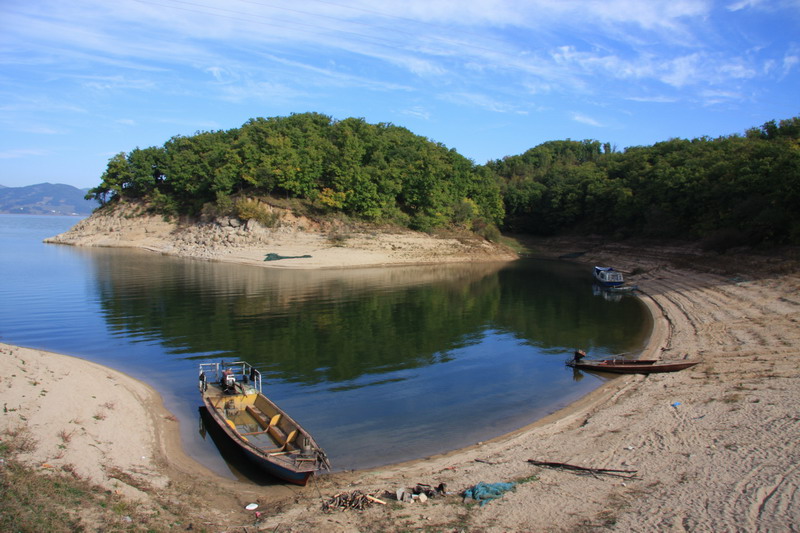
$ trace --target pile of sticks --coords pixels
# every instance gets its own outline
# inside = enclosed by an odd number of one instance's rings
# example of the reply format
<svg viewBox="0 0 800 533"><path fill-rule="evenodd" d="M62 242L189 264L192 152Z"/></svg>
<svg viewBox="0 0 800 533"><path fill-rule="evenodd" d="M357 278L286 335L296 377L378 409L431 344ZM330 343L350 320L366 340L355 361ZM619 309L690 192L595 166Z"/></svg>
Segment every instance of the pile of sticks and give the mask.
<svg viewBox="0 0 800 533"><path fill-rule="evenodd" d="M322 510L325 512L352 510L362 511L376 503L386 506L385 502L371 495L363 493L357 490L349 493L338 493L322 503Z"/></svg>

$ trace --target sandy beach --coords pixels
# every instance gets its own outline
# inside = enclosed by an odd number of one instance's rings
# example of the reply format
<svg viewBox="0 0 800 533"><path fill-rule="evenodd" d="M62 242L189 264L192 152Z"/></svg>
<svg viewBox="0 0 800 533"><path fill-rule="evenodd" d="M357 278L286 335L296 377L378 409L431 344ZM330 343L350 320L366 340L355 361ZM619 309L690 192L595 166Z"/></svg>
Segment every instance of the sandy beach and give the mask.
<svg viewBox="0 0 800 533"><path fill-rule="evenodd" d="M78 359L0 344L0 395L5 407L0 432L25 425L38 445L23 458L43 471L67 467L146 506L157 506L157 498L192 498L193 527L216 531L570 531L603 529L628 531L796 531L800 522L800 447L800 414L795 400L800 396L800 271L795 250L761 256L742 253L726 256L703 254L694 248L549 240L529 244L542 257L582 252L575 260L588 264L611 264L627 273L654 316L654 331L643 357L702 360L700 365L675 374L618 377L576 403L510 435L455 452L378 469L321 476L303 489L286 489L284 496L267 500L259 487L218 478L184 456L177 438L177 422L164 410L155 391L113 370ZM513 490L485 506L462 504L461 492L480 482L507 482L522 479ZM322 502L334 495L358 490L386 501L362 511L322 512ZM445 483L450 495L425 502L399 503L393 497L398 488ZM633 479L602 475L590 476L532 465L529 460L565 463L588 468L636 471ZM270 250L287 255L303 251L271 242ZM243 509L248 502L259 502L259 516ZM376 264L393 264L392 256L384 255ZM159 490L141 490L141 483L150 484Z"/></svg>

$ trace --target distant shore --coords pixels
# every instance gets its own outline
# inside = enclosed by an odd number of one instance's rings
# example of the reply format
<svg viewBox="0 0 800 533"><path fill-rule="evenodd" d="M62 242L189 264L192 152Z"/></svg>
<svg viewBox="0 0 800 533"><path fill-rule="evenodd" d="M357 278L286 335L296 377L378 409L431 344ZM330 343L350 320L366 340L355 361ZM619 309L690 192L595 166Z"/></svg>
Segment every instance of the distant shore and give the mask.
<svg viewBox="0 0 800 533"><path fill-rule="evenodd" d="M99 211L78 223L65 233L46 239L48 243L82 246L139 248L158 253L205 260L250 264L273 268L310 269L359 267L466 262L502 262L516 260L519 256L507 247L467 233L455 235L434 235L397 228L381 229L372 227L354 228L330 223L322 224L280 209L275 210L280 222L273 227L264 227L253 220L242 222L236 219L224 218L211 222L183 225L173 221L166 221L160 216L143 213L138 206L123 206L111 212Z"/></svg>
<svg viewBox="0 0 800 533"><path fill-rule="evenodd" d="M150 418L152 425L125 426L154 451L127 453L143 463L131 466L160 484L166 476L205 496L204 516L218 528L253 523L254 516L238 504L260 500L262 513L252 531L322 530L326 531L452 529L491 531L571 531L602 527L622 531L686 530L705 531L789 531L800 522L800 480L796 401L800 394L800 297L800 269L796 249L766 256L742 253L721 257L684 246L660 246L549 239L527 243L537 255L555 257L568 254L586 264L614 265L636 284L654 317L655 328L645 355L666 359L699 358L703 363L680 373L616 378L578 402L516 433L451 453L378 469L321 476L303 490L289 490L280 501L262 501L258 487L222 480L189 461L181 451L164 444L177 430L167 415ZM412 504L376 505L363 512L322 513L321 502L335 494L357 490L392 501L395 489L423 483L436 486L444 482L453 496ZM51 398L72 399L76 388L55 389L54 376L82 374L85 362L3 345L14 354L15 367L2 368L4 377L19 371L19 360L36 356L37 381ZM456 494L479 482L506 482L521 479L527 481L485 507L464 507ZM533 466L528 459L636 472L636 479L585 476ZM102 422L108 424L129 405L146 417L153 391L112 400ZM104 368L92 395L104 399L121 389L114 384L118 374ZM39 440L58 432L60 423L69 429L68 414L63 420L29 424ZM54 461L52 445L43 445L29 457L35 462ZM25 385L28 380L12 381L2 390L4 401ZM111 431L97 446L106 455L116 445ZM66 366L51 371L50 363L59 361ZM13 420L15 412L3 416L4 425ZM287 255L303 250L286 248ZM216 490L207 489L211 478ZM88 412L79 418L93 420Z"/></svg>

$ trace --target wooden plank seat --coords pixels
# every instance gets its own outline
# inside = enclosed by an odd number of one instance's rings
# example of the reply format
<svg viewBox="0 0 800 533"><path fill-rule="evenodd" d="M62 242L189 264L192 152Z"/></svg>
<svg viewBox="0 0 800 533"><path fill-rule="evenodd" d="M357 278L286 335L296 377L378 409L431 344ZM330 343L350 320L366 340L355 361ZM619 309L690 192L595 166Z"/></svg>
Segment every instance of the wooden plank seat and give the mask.
<svg viewBox="0 0 800 533"><path fill-rule="evenodd" d="M268 453L271 455L277 455L282 454L293 453L294 452L288 448L293 445L298 433L298 429L293 429L285 439L281 447L276 449L268 450L262 450L266 453ZM282 441L278 441L279 443Z"/></svg>
<svg viewBox="0 0 800 533"><path fill-rule="evenodd" d="M270 421L264 413L257 409L252 405L246 405L245 409L258 423L262 428L266 430L270 425Z"/></svg>
<svg viewBox="0 0 800 533"><path fill-rule="evenodd" d="M279 454L293 453L294 443L299 433L297 429L292 430L288 435L278 425L282 417L281 413L275 414L268 422L266 414L256 407L252 405L247 405L245 409L258 423L262 429L261 431L242 433L239 435L246 436L255 435L267 433L280 447L261 451L274 455Z"/></svg>
<svg viewBox="0 0 800 533"><path fill-rule="evenodd" d="M279 431L277 425L280 421L282 414L275 414L267 423L267 417L261 412L252 406L248 404L245 409L258 423L262 427L261 431L242 433L243 436L250 435L254 435L268 433L274 437L273 432L277 430Z"/></svg>

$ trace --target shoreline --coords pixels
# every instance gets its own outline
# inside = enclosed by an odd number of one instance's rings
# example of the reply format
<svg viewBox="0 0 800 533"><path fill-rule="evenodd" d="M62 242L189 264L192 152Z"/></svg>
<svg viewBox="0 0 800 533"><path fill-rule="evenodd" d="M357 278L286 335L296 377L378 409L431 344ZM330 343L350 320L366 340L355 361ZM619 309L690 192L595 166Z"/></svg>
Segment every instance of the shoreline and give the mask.
<svg viewBox="0 0 800 533"><path fill-rule="evenodd" d="M507 247L469 233L434 235L398 228L372 228L330 223L324 225L304 217L296 217L290 211L274 209L281 222L274 227L265 227L253 220L243 223L235 219L224 218L209 222L185 225L163 220L160 216L143 214L141 206L123 205L110 212L100 211L79 222L67 232L45 239L45 243L79 246L141 249L152 253L203 260L245 264L267 268L310 269L337 269L475 262L506 262L516 260L519 256Z"/></svg>
<svg viewBox="0 0 800 533"><path fill-rule="evenodd" d="M259 487L228 481L198 469L167 438L178 433L173 422L161 417L152 444L164 462L149 471L204 496L204 517L221 527L253 522L253 514L242 509L247 501L258 501L264 514L250 530L302 530L349 531L394 528L401 530L421 528L497 531L517 530L570 531L603 527L621 531L692 530L770 531L789 530L799 522L800 451L794 443L798 429L795 401L800 393L800 327L800 271L796 255L781 258L741 254L733 258L703 254L693 249L548 240L533 244L547 247L550 256L587 249L578 262L615 265L640 287L654 320L646 356L676 358L689 353L704 360L698 367L673 374L642 376L620 376L564 408L510 434L452 452L370 470L330 474L314 479L306 489L287 490L285 497L267 500ZM386 496L391 505L372 507L363 512L321 513L321 501L333 495L358 489L365 493L392 494L397 488L444 483L455 494L479 482L504 482L536 476L485 507L464 507L457 495L425 503L401 504ZM528 459L574 464L585 467L637 470L637 480L582 476L532 466ZM0 346L1 351L29 349ZM113 420L116 408L102 421ZM209 478L218 489L208 490ZM57 427L47 427L51 438Z"/></svg>

